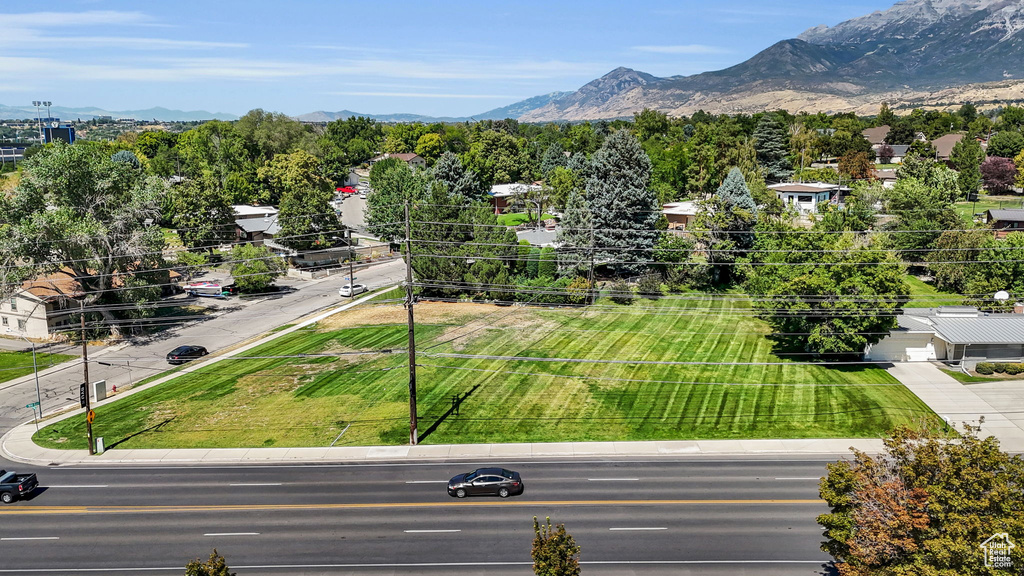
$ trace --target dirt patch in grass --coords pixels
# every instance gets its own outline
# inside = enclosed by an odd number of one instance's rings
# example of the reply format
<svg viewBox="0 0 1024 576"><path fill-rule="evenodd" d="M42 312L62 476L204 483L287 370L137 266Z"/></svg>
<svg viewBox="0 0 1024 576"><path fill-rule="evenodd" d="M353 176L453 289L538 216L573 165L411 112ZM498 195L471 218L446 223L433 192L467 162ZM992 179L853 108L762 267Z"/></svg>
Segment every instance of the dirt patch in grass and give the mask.
<svg viewBox="0 0 1024 576"><path fill-rule="evenodd" d="M318 322L317 327L319 331L327 331L356 326L366 326L405 323L407 319L407 312L402 305L376 305L352 309L336 314ZM474 318L498 308L492 305L484 304L426 302L415 305L415 318L417 324L439 323L450 324L463 317Z"/></svg>

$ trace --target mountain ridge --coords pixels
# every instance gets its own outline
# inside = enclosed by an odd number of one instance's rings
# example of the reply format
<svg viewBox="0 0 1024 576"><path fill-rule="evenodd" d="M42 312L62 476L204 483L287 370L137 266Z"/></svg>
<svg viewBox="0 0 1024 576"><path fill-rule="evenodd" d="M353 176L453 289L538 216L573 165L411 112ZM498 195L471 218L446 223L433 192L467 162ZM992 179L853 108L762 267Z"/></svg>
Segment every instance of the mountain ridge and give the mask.
<svg viewBox="0 0 1024 576"><path fill-rule="evenodd" d="M139 110L110 111L97 107L74 107L50 106L50 114L54 117L66 120L79 119L90 120L103 116L110 116L114 118L131 118L137 120L178 121L229 120L236 120L240 117L233 114L220 112L212 113L204 110L194 111L186 111L155 107ZM0 104L0 119L13 120L35 119L37 115L36 108L32 106L12 106ZM40 109L40 114L46 113L45 109Z"/></svg>

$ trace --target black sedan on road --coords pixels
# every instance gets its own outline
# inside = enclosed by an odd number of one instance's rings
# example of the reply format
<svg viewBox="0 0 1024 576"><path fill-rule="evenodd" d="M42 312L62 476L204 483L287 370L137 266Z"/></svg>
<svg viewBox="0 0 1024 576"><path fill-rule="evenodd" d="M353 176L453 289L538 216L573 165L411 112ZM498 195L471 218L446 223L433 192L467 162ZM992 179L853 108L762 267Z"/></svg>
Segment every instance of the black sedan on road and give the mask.
<svg viewBox="0 0 1024 576"><path fill-rule="evenodd" d="M201 346L189 345L185 345L176 348L167 354L167 362L171 364L182 364L191 360L199 358L208 354L207 349Z"/></svg>
<svg viewBox="0 0 1024 576"><path fill-rule="evenodd" d="M523 494L524 486L519 473L501 468L480 468L468 473L456 475L449 481L447 489L449 496L463 498L470 495L496 495L504 498L513 495Z"/></svg>

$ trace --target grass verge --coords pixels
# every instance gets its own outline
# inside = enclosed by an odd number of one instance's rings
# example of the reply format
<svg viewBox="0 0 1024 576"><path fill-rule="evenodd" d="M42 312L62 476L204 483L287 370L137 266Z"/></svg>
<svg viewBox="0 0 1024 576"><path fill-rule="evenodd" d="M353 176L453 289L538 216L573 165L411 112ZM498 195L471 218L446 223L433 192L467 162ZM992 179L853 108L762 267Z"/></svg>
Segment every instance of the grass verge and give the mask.
<svg viewBox="0 0 1024 576"><path fill-rule="evenodd" d="M423 443L454 443L749 438L877 437L898 423L938 422L933 412L882 369L869 365L841 366L807 365L783 360L773 355L767 325L754 317L746 303L709 300L641 300L631 306L599 305L587 310L505 307L477 304L424 303L416 306L417 368L420 432ZM346 428L337 445L400 444L407 442L408 418L405 310L399 305L368 304L337 314L311 327L278 337L238 358L227 359L98 409L94 432L113 448L328 446ZM34 436L39 444L50 447L84 448L84 418L77 417L48 426ZM458 358L450 354L473 354L474 358ZM693 362L689 364L657 364L652 362Z"/></svg>
<svg viewBox="0 0 1024 576"><path fill-rule="evenodd" d="M0 383L34 373L32 351L25 352L4 351L0 353ZM71 355L36 352L36 364L39 371L76 358Z"/></svg>

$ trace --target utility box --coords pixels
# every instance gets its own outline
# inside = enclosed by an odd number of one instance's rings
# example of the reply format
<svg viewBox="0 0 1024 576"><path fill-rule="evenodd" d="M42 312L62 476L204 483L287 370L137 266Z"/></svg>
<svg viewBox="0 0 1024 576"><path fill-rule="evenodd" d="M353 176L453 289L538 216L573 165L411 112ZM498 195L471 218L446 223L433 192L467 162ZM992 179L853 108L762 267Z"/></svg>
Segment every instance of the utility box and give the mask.
<svg viewBox="0 0 1024 576"><path fill-rule="evenodd" d="M103 437L96 437L95 441L96 441L95 453L98 455L103 454L105 450L104 439Z"/></svg>
<svg viewBox="0 0 1024 576"><path fill-rule="evenodd" d="M93 396L96 402L106 399L107 395L106 384L106 380L101 380L92 383L93 389Z"/></svg>

